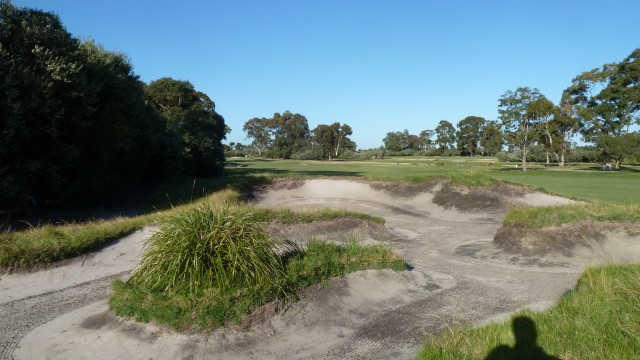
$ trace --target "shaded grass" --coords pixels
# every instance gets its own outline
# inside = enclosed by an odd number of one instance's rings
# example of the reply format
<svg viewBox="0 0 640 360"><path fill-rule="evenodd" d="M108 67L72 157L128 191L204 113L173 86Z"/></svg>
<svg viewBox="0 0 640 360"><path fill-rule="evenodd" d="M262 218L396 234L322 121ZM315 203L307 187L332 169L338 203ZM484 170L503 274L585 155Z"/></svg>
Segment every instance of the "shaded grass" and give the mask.
<svg viewBox="0 0 640 360"><path fill-rule="evenodd" d="M113 285L113 293L109 303L111 308L117 315L132 318L142 322L152 321L169 326L176 330L204 330L239 322L260 306L274 300L284 305L297 299L299 291L311 285L321 283L332 277L343 276L348 273L361 270L389 268L399 272L406 269L404 261L386 245L363 246L358 239L353 238L342 245L310 240L305 250L283 253L279 260L282 265L282 276L275 276L268 282L262 282L226 289L213 287L194 293L185 286L166 291L159 291L131 282L125 283L117 279Z"/></svg>
<svg viewBox="0 0 640 360"><path fill-rule="evenodd" d="M122 218L79 224L68 224L60 226L48 225L33 228L19 232L8 232L0 233L0 268L9 269L22 269L38 264L44 264L74 257L98 249L110 241L127 235L141 228L152 221L153 217L149 215L130 218Z"/></svg>
<svg viewBox="0 0 640 360"><path fill-rule="evenodd" d="M611 265L586 270L579 280L576 288L562 297L556 306L543 312L522 311L514 316L529 317L535 324L538 333L537 346L548 354L568 360L575 359L640 359L640 285L640 265L635 265ZM428 340L416 358L420 359L483 359L500 345L515 346L511 322L504 322L473 329L453 329L444 333L441 337ZM494 359L512 359L512 357L498 356Z"/></svg>
<svg viewBox="0 0 640 360"><path fill-rule="evenodd" d="M617 222L636 222L640 221L640 205L621 205L597 203L590 204L576 204L557 206L521 206L511 209L506 215L503 221L503 225L538 229L583 221L596 221L602 222L606 221Z"/></svg>
<svg viewBox="0 0 640 360"><path fill-rule="evenodd" d="M189 204L179 206L172 209L134 217L95 221L84 223L74 223L63 225L45 225L18 232L0 232L0 269L6 270L28 269L34 266L72 258L98 249L110 241L122 237L153 223L161 223L172 214L207 203L223 206L244 207L251 210L252 221L261 222L269 222L274 221L286 224L299 223L307 223L324 220L334 220L340 218L354 218L384 224L383 218L350 211L325 209L302 211L293 211L289 209L275 209L256 207L244 204L240 193L233 189L222 189L204 198L198 199ZM264 183L265 179L258 178L254 183Z"/></svg>

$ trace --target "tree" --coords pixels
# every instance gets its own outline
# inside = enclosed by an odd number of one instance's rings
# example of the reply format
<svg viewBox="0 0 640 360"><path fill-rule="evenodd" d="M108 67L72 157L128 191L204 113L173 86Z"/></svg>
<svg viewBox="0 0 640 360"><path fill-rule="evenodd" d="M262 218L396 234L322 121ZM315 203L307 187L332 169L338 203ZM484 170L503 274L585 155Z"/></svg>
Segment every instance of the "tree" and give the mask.
<svg viewBox="0 0 640 360"><path fill-rule="evenodd" d="M300 151L308 145L310 136L307 118L298 113L292 113L286 110L283 114L275 113L270 122L270 127L274 138L272 146L272 154L276 157L285 159L289 159L293 153Z"/></svg>
<svg viewBox="0 0 640 360"><path fill-rule="evenodd" d="M182 153L186 173L195 176L210 176L219 173L224 165L224 149L222 142L226 137L227 129L223 117L215 112L215 103L205 94L195 90L191 82L176 80L166 77L151 82L146 89L147 95L151 101L168 122L169 129L177 135L181 144Z"/></svg>
<svg viewBox="0 0 640 360"><path fill-rule="evenodd" d="M479 145L481 137L481 130L485 123L485 118L474 116L469 116L457 123L458 130L456 134L457 142L457 147L462 155L466 155L475 156L479 149Z"/></svg>
<svg viewBox="0 0 640 360"><path fill-rule="evenodd" d="M504 128L508 143L522 150L522 170L526 172L526 159L528 151L527 146L535 140L536 125L539 120L534 114L530 108L530 104L544 96L536 89L531 89L527 87L520 87L514 91L508 90L499 100L499 108L498 106L499 117L502 122L502 127Z"/></svg>
<svg viewBox="0 0 640 360"><path fill-rule="evenodd" d="M445 120L441 120L435 130L437 137L435 143L437 144L441 154L448 149L453 149L456 143L456 132L455 128L449 121Z"/></svg>
<svg viewBox="0 0 640 360"><path fill-rule="evenodd" d="M56 15L38 10L14 7L9 1L0 1L0 130L0 208L31 207L41 204L47 205L100 203L107 206L125 185L156 178L170 169L170 143L166 134L166 123L152 106L147 105L143 89L143 84L133 72L133 67L124 53L108 51L92 41L80 41L70 35Z"/></svg>
<svg viewBox="0 0 640 360"><path fill-rule="evenodd" d="M632 133L626 133L618 136L608 135L601 136L598 140L596 144L597 147L600 152L603 162L615 162L615 169L619 169L622 162L626 156L633 155L640 156L640 134L636 132Z"/></svg>
<svg viewBox="0 0 640 360"><path fill-rule="evenodd" d="M498 152L502 151L502 147L504 142L502 132L500 128L500 124L495 121L486 121L481 131L480 143L480 147L482 150L483 155L495 156Z"/></svg>
<svg viewBox="0 0 640 360"><path fill-rule="evenodd" d="M346 124L342 125L338 122L337 122L330 125L320 124L311 132L313 133L312 140L320 148L321 154L321 158L327 158L330 160L334 157L338 157L345 149L355 149L355 143L348 138L352 133L352 130L350 126Z"/></svg>
<svg viewBox="0 0 640 360"><path fill-rule="evenodd" d="M549 165L550 163L551 154L556 152L557 148L554 145L554 140L557 139L557 130L556 122L551 120L556 119L557 110L556 106L549 100L543 97L542 97L531 102L528 107L528 111L527 115L538 124L539 134L541 138L541 142L545 148L546 156L546 164Z"/></svg>
<svg viewBox="0 0 640 360"><path fill-rule="evenodd" d="M419 137L419 145L422 150L427 151L427 150L432 148L433 146L433 141L432 139L436 131L432 130L424 130L420 132Z"/></svg>
<svg viewBox="0 0 640 360"><path fill-rule="evenodd" d="M262 117L264 118L253 118L247 121L244 125L243 129L246 133L248 138L252 138L252 145L258 152L258 156L262 157L265 151L269 146L272 142L270 127L270 119Z"/></svg>
<svg viewBox="0 0 640 360"><path fill-rule="evenodd" d="M598 143L602 146L616 146L614 141L609 138L601 141L601 137L620 136L629 133L631 124L640 124L640 49L636 49L620 63L605 64L602 68L597 68L581 74L573 79L572 83L563 94L572 109L574 117L580 122L580 131L585 141ZM611 152L607 149L602 148L603 153ZM620 163L615 163L618 168Z"/></svg>

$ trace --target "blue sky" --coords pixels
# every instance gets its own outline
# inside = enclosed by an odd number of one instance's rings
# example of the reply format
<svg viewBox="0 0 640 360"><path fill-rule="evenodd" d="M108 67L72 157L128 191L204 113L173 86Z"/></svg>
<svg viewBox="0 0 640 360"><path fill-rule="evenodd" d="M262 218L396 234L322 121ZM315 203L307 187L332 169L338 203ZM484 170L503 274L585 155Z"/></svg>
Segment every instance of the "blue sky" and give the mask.
<svg viewBox="0 0 640 360"><path fill-rule="evenodd" d="M522 86L536 87L552 101L557 102L562 92L576 75L609 62L619 62L640 45L640 0L471 1L351 1L347 0L247 1L209 1L121 0L99 1L75 0L13 0L16 5L37 8L57 13L71 34L83 38L90 37L110 50L118 50L127 54L141 79L147 82L166 76L189 81L212 98L231 129L227 141L247 143L241 126L252 117L271 117L274 112L292 111L305 115L311 128L323 123L345 122L353 128L353 139L360 148L379 147L387 132L408 130L412 133L434 128L442 118L456 123L470 114L496 120L498 99L507 91Z"/></svg>

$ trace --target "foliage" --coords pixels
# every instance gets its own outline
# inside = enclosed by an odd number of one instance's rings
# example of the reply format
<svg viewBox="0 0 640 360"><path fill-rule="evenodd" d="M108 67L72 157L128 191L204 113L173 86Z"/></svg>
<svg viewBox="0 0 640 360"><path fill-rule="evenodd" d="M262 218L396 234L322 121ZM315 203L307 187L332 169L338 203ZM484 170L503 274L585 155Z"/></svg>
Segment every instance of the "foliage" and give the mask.
<svg viewBox="0 0 640 360"><path fill-rule="evenodd" d="M195 293L186 288L186 284L167 291L158 291L132 281L125 283L118 280L114 282L110 306L119 316L134 317L139 321L147 322L151 320L168 325L177 330L197 328L204 329L222 326L229 322L237 323L257 307L274 300L291 301L297 297L296 292L311 285L320 283L332 277L343 276L348 273L360 270L390 268L397 271L405 270L406 266L403 260L386 245L361 246L358 238L352 235L342 246L313 240L309 241L305 249L295 248L290 252L275 253L273 261L281 266L277 271L278 276L274 276L268 281L250 286L241 286L222 290L209 283L209 287L200 292Z"/></svg>
<svg viewBox="0 0 640 360"><path fill-rule="evenodd" d="M634 359L640 357L640 326L636 319L640 316L640 307L638 301L640 294L640 265L611 265L602 267L587 269L580 278L575 289L565 294L553 308L543 312L521 311L511 318L526 317L532 321L537 331L537 343L527 345L537 345L547 353L565 359ZM485 359L487 355L499 346L514 345L511 322L491 323L480 328L462 329L453 329L444 333L441 337L428 339L417 359Z"/></svg>
<svg viewBox="0 0 640 360"><path fill-rule="evenodd" d="M223 117L215 111L215 103L205 94L196 90L190 82L176 80L169 78L162 78L150 83L146 88L146 94L156 108L166 120L169 128L178 139L186 173L195 176L204 177L219 174L223 167L225 161L222 141L226 136L227 130Z"/></svg>
<svg viewBox="0 0 640 360"><path fill-rule="evenodd" d="M620 144L628 140L615 138L629 133L631 124L640 124L640 56L640 49L636 49L629 56L619 63L606 64L599 68L584 72L573 79L572 84L563 92L563 97L571 113L580 123L580 131L586 141L598 143L604 157L617 153L613 158L618 169L625 155L632 155L635 149L631 148L631 152L624 155Z"/></svg>
<svg viewBox="0 0 640 360"><path fill-rule="evenodd" d="M258 152L258 156L262 157L266 149L270 146L272 142L270 128L270 119L262 117L264 118L253 118L249 120L244 124L243 129L246 133L248 138L253 138L252 145Z"/></svg>
<svg viewBox="0 0 640 360"><path fill-rule="evenodd" d="M72 223L59 226L49 225L35 227L19 232L0 232L0 269L6 270L27 268L39 264L45 264L74 257L97 249L109 241L119 238L141 228L152 221L153 215L131 218L122 218L106 221L97 221L83 224Z"/></svg>
<svg viewBox="0 0 640 360"><path fill-rule="evenodd" d="M484 118L475 116L469 116L458 122L457 126L458 130L456 134L457 142L457 148L464 157L464 155L473 156L479 152L480 141L482 136L481 132L486 122Z"/></svg>
<svg viewBox="0 0 640 360"><path fill-rule="evenodd" d="M348 138L352 134L352 130L350 126L346 124L341 125L338 121L330 125L322 124L318 125L312 132L313 136L312 137L313 144L320 149L320 159L332 159L332 157L336 158L346 150L355 150L355 143Z"/></svg>
<svg viewBox="0 0 640 360"><path fill-rule="evenodd" d="M453 125L449 121L445 120L441 120L435 130L437 137L435 142L439 149L441 154L443 154L445 150L450 150L455 148L456 140L456 131Z"/></svg>
<svg viewBox="0 0 640 360"><path fill-rule="evenodd" d="M520 87L514 91L508 90L499 100L499 116L505 132L507 143L522 150L522 170L526 172L527 145L531 144L536 138L535 132L543 114L536 109L537 102L545 97L536 89L531 89L527 87Z"/></svg>
<svg viewBox="0 0 640 360"><path fill-rule="evenodd" d="M224 292L243 287L262 286L283 276L278 254L283 251L288 252L294 249L272 237L262 228L251 219L252 215L247 207L224 207L218 208L204 204L197 207L178 211L164 221L160 230L152 236L140 265L133 271L130 282L136 286L141 286L153 291L173 291L179 289L195 294L200 294L213 286L219 291Z"/></svg>
<svg viewBox="0 0 640 360"><path fill-rule="evenodd" d="M503 220L503 225L508 226L515 225L528 228L539 228L554 227L570 223L574 223L582 221L593 221L602 222L606 221L619 222L636 222L640 221L640 207L634 204L620 205L597 203L590 204L580 204L557 206L542 206L538 207L524 206L514 208L510 210Z"/></svg>
<svg viewBox="0 0 640 360"><path fill-rule="evenodd" d="M501 151L504 143L503 135L501 131L500 126L496 121L486 121L483 128L482 128L479 142L482 153L482 155L494 156Z"/></svg>

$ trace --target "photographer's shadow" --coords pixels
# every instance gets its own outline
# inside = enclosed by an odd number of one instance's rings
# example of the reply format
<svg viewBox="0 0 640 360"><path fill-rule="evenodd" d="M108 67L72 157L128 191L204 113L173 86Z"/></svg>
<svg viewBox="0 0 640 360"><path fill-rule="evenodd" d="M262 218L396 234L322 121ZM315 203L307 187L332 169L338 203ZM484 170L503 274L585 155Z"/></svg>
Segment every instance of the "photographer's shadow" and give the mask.
<svg viewBox="0 0 640 360"><path fill-rule="evenodd" d="M537 345L537 334L535 322L527 316L519 316L513 319L512 327L515 338L515 344L513 348L506 345L502 345L497 347L490 352L484 360L559 360L560 358L547 354L542 348Z"/></svg>

